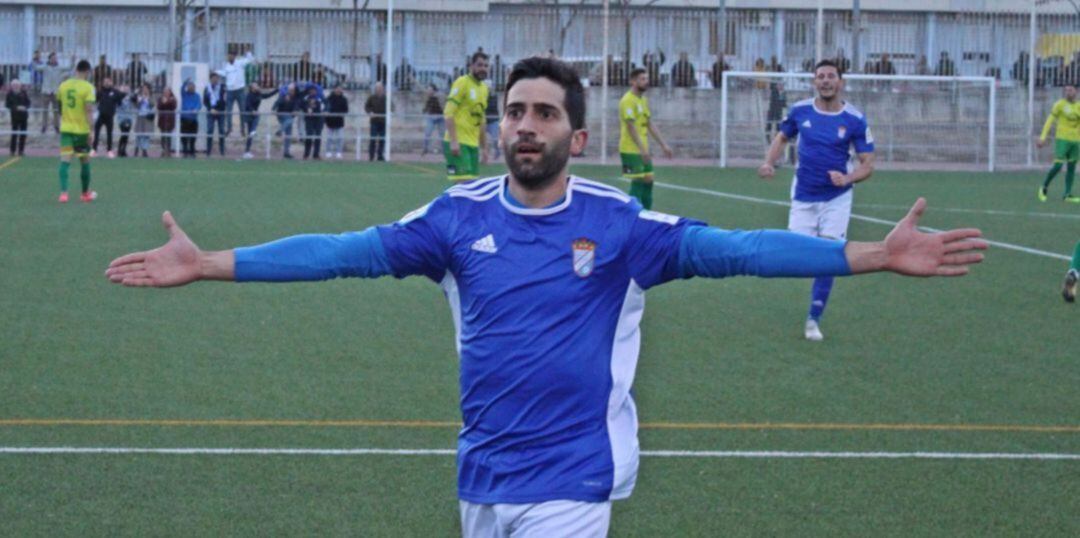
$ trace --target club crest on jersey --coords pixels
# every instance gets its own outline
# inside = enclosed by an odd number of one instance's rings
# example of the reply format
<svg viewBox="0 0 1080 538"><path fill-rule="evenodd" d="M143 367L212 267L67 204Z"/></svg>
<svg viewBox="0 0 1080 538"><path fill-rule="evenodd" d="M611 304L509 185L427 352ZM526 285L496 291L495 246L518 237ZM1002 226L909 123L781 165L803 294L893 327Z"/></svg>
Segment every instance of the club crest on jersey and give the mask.
<svg viewBox="0 0 1080 538"><path fill-rule="evenodd" d="M839 126L838 131L838 138L842 139L846 136L847 130L845 126Z"/></svg>
<svg viewBox="0 0 1080 538"><path fill-rule="evenodd" d="M574 272L580 277L585 278L591 274L595 265L595 254L596 244L590 240L585 238L581 238L574 241L572 245Z"/></svg>

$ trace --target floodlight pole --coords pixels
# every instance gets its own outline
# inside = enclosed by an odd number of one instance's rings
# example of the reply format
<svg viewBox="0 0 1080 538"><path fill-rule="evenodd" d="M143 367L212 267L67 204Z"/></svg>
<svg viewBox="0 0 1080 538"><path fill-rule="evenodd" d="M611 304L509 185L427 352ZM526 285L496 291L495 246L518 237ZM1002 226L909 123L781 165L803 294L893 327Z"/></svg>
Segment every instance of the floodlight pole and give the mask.
<svg viewBox="0 0 1080 538"><path fill-rule="evenodd" d="M607 165L607 150L608 130L607 113L609 82L608 84L610 66L608 61L609 45L609 0L604 0L603 9L603 35L602 58L603 67L602 72L601 109L601 165Z"/></svg>
<svg viewBox="0 0 1080 538"><path fill-rule="evenodd" d="M391 112L392 106L393 80L392 68L393 64L393 22L394 0L388 0L387 18L386 57L385 63L387 72L385 84L386 88L386 122L384 138L384 159L389 162L391 159L391 140L392 116ZM378 73L378 65L376 65L376 80Z"/></svg>

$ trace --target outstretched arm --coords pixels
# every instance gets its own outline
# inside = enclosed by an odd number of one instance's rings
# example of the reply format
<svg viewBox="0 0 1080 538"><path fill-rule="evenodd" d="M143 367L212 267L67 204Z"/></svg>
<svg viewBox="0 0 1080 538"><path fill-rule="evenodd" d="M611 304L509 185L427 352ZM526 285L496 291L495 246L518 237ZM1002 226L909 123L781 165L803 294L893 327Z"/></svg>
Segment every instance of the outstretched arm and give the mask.
<svg viewBox="0 0 1080 538"><path fill-rule="evenodd" d="M774 163L778 160L788 139L787 135L782 132L778 132L775 136L767 151L764 163L758 167L758 176L767 179L774 177L775 173Z"/></svg>
<svg viewBox="0 0 1080 538"><path fill-rule="evenodd" d="M925 210L926 202L920 198L905 218L880 242L848 242L825 240L777 230L729 231L703 227L692 227L685 232L679 254L679 272L683 277L696 276L719 278L738 275L753 275L767 277L796 277L837 276L882 271L888 271L911 276L959 276L967 273L970 265L981 262L984 256L976 251L986 249L987 243L979 239L982 233L975 229L961 229L929 234L918 231L916 222Z"/></svg>
<svg viewBox="0 0 1080 538"><path fill-rule="evenodd" d="M346 276L376 277L391 273L390 266L377 231L373 228L360 232L335 235L302 235L283 239L262 245L223 251L201 251L177 224L169 212L164 212L162 221L169 234L168 242L157 249L125 255L113 261L105 273L110 281L127 286L146 287L167 287L180 286L200 280L251 281L278 282L323 280Z"/></svg>

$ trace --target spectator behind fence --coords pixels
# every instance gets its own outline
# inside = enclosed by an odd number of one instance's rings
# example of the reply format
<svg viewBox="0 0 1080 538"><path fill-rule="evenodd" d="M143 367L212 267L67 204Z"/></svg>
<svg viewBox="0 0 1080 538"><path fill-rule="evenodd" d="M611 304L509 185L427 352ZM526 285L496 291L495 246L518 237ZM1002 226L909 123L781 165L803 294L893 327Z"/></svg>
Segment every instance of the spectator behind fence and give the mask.
<svg viewBox="0 0 1080 538"><path fill-rule="evenodd" d="M888 53L882 53L876 67L876 73L883 75L896 75L896 70L894 65L891 61Z"/></svg>
<svg viewBox="0 0 1080 538"><path fill-rule="evenodd" d="M298 82L308 82L312 81L314 70L313 65L310 60L310 52L305 51L301 56L301 58L293 65L292 74L293 81Z"/></svg>
<svg viewBox="0 0 1080 538"><path fill-rule="evenodd" d="M132 58L128 65L126 70L127 84L133 89L139 88L144 83L148 72L146 65L141 61L139 53L132 53Z"/></svg>
<svg viewBox="0 0 1080 538"><path fill-rule="evenodd" d="M279 125L279 129L278 133L284 135L283 148L283 157L286 159L292 159L293 157L290 152L291 139L293 123L295 118L295 113L301 105L300 98L297 93L297 87L295 83L290 83L274 104L273 109L277 114Z"/></svg>
<svg viewBox="0 0 1080 538"><path fill-rule="evenodd" d="M117 155L122 158L127 157L127 147L129 136L135 121L135 113L137 100L137 96L129 95L129 90L128 86L124 85L119 88L126 96L119 101L116 118L120 132L117 148Z"/></svg>
<svg viewBox="0 0 1080 538"><path fill-rule="evenodd" d="M41 58L41 52L38 50L34 50L31 61L27 64L27 68L30 73L30 80L31 88L28 88L28 92L40 94L42 88L43 78L43 70L39 68L44 67L45 63Z"/></svg>
<svg viewBox="0 0 1080 538"><path fill-rule="evenodd" d="M104 83L106 79L110 79L111 82L112 75L110 66L107 64L106 55L103 54L99 56L99 63L94 68L92 72L94 86L100 100L100 95L105 87ZM95 134L95 140L97 138Z"/></svg>
<svg viewBox="0 0 1080 538"><path fill-rule="evenodd" d="M326 157L331 158L343 159L343 130L345 123L345 116L349 111L348 101L343 92L343 87L339 83L332 91L327 100L327 111L329 115L326 120L326 126L328 130Z"/></svg>
<svg viewBox="0 0 1080 538"><path fill-rule="evenodd" d="M717 53L716 59L712 65L710 74L711 76L711 81L714 88L721 88L723 85L723 73L731 69L731 68L726 62L723 54Z"/></svg>
<svg viewBox="0 0 1080 538"><path fill-rule="evenodd" d="M443 108L438 97L438 87L434 84L430 84L426 92L426 100L424 106L423 113L425 116L425 125L422 155L429 153L429 145L433 133L437 132L437 143L443 138L445 127L445 119L443 116Z"/></svg>
<svg viewBox="0 0 1080 538"><path fill-rule="evenodd" d="M152 90L149 82L145 82L140 86L137 101L137 119L135 128L136 132L136 157L141 153L142 157L147 158L150 144L150 138L154 131L155 105L152 95Z"/></svg>
<svg viewBox="0 0 1080 538"><path fill-rule="evenodd" d="M196 154L196 138L198 131L198 114L202 105L200 98L196 90L195 83L189 79L185 83L182 89L181 98L180 130L181 134L181 148L182 156L186 158L194 158Z"/></svg>
<svg viewBox="0 0 1080 538"><path fill-rule="evenodd" d="M394 74L394 83L396 88L403 91L411 91L417 83L415 76L415 71L406 58L402 58L401 63L395 71Z"/></svg>
<svg viewBox="0 0 1080 538"><path fill-rule="evenodd" d="M97 95L97 107L98 117L94 125L94 142L93 151L96 155L101 139L100 134L101 128L105 127L106 137L106 150L109 158L113 158L117 155L113 151L113 137L115 117L117 108L127 95L113 86L112 78L106 77L101 82L101 88Z"/></svg>
<svg viewBox="0 0 1080 538"><path fill-rule="evenodd" d="M242 126L246 138L245 143L245 148L244 159L250 159L254 157L251 151L253 139L256 134L260 117L258 112L263 100L276 96L280 93L276 89L271 89L263 92L257 83L252 82L249 86L248 90L245 95L243 111L241 118Z"/></svg>
<svg viewBox="0 0 1080 538"><path fill-rule="evenodd" d="M304 153L303 157L306 161L310 157L315 160L320 160L320 153L322 133L325 121L323 100L319 98L316 85L308 85L308 90L303 104L305 133L304 140Z"/></svg>
<svg viewBox="0 0 1080 538"><path fill-rule="evenodd" d="M166 86L157 102L157 126L160 133L160 141L162 149L161 157L171 157L173 152L172 147L173 135L176 125L176 112L178 103L174 94L171 88Z"/></svg>
<svg viewBox="0 0 1080 538"><path fill-rule="evenodd" d="M649 75L650 83L656 87L662 86L661 67L666 62L666 58L662 50L655 53L647 52L643 55L643 67Z"/></svg>
<svg viewBox="0 0 1080 538"><path fill-rule="evenodd" d="M221 83L221 76L217 73L211 73L210 78L210 83L204 90L202 104L207 111L206 134L206 148L205 152L208 157L212 154L214 132L216 126L218 134L219 152L222 157L225 153L226 117L226 108L227 98L225 85Z"/></svg>
<svg viewBox="0 0 1080 538"><path fill-rule="evenodd" d="M224 114L226 136L232 132L232 118L234 103L241 113L243 112L245 83L246 78L245 71L246 66L253 62L254 58L253 53L249 50L243 58L238 58L235 51L230 51L227 56L227 60L224 66L216 73L224 78L224 83L226 94Z"/></svg>
<svg viewBox="0 0 1080 538"><path fill-rule="evenodd" d="M773 72L784 72L784 68L782 64L778 60L777 56L774 55L770 57L770 62L768 67L768 71Z"/></svg>
<svg viewBox="0 0 1080 538"><path fill-rule="evenodd" d="M687 88L696 86L695 69L693 65L689 60L687 52L681 52L679 60L674 64L671 70L672 83L674 87L678 87Z"/></svg>
<svg viewBox="0 0 1080 538"><path fill-rule="evenodd" d="M59 65L57 53L53 52L49 54L47 64L35 67L43 75L41 87L42 98L41 103L42 108L41 115L41 133L45 133L50 123L50 113L52 117L51 123L55 132L59 133L59 123L60 119L59 104L56 98L56 93L59 86L67 77L71 71L72 65L63 66Z"/></svg>
<svg viewBox="0 0 1080 538"><path fill-rule="evenodd" d="M834 60L840 73L842 74L850 72L851 68L851 61L845 56L845 52L843 48L838 48L836 56ZM804 68L804 71L810 72L813 71L813 65L815 62L811 59L809 68Z"/></svg>
<svg viewBox="0 0 1080 538"><path fill-rule="evenodd" d="M29 114L29 109L31 105L29 94L26 89L19 80L15 79L11 83L5 99L5 106L9 111L11 119L11 127L12 133L9 147L11 156L23 156L27 134Z"/></svg>
<svg viewBox="0 0 1080 538"><path fill-rule="evenodd" d="M934 74L938 76L956 76L956 71L955 64L946 51L942 51Z"/></svg>
<svg viewBox="0 0 1080 538"><path fill-rule="evenodd" d="M372 93L365 102L364 110L370 116L369 125L370 129L369 144L369 161L377 160L381 161L385 160L384 152L386 131L386 124L387 104L383 84L376 83Z"/></svg>
<svg viewBox="0 0 1080 538"><path fill-rule="evenodd" d="M916 65L915 74L924 76L932 74L929 68L928 64L928 60L925 55L921 55L919 60Z"/></svg>
<svg viewBox="0 0 1080 538"><path fill-rule="evenodd" d="M1012 65L1010 74L1012 79L1020 82L1024 84L1027 84L1029 76L1029 68L1030 56L1027 51L1021 51L1017 59Z"/></svg>
<svg viewBox="0 0 1080 538"><path fill-rule="evenodd" d="M381 60L381 54L377 54L371 58L371 63L372 83L377 82L385 84L387 72L386 64Z"/></svg>

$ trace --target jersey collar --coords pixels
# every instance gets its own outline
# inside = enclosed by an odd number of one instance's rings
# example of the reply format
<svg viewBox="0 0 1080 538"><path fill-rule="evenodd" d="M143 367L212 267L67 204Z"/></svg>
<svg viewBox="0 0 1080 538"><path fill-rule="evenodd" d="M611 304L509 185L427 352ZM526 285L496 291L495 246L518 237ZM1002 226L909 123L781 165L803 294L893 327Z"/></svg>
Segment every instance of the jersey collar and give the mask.
<svg viewBox="0 0 1080 538"><path fill-rule="evenodd" d="M572 200L573 187L576 182L576 177L571 175L568 180L566 193L563 199L555 204L544 208L533 208L523 207L510 200L510 195L507 188L509 177L507 174L500 182L499 195L500 202L504 208L513 213L521 215L534 216L541 216L555 214L569 207Z"/></svg>

